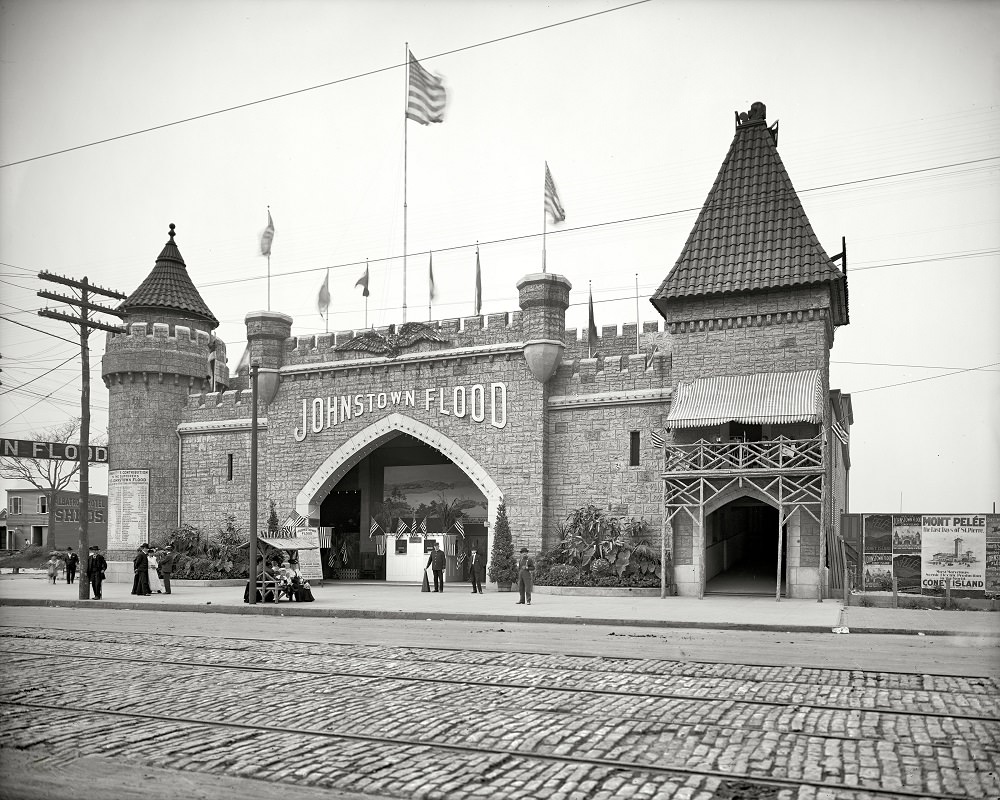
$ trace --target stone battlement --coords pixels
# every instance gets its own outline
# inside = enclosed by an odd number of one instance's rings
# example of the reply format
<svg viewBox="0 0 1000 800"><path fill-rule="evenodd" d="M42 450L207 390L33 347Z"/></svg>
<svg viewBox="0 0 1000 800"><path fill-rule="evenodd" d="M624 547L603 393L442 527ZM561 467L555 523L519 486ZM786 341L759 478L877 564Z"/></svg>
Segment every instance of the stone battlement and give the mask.
<svg viewBox="0 0 1000 800"><path fill-rule="evenodd" d="M521 341L522 332L522 311L461 318L454 318L424 322L436 334L447 340L443 342L420 341L406 348L406 352L431 352ZM294 336L285 340L283 350L283 366L292 366L343 361L352 361L372 354L365 351L355 350L349 351L337 349L356 337L364 334L366 330L344 330L334 332L304 336ZM374 327L374 331L385 336L400 330L400 325Z"/></svg>
<svg viewBox="0 0 1000 800"><path fill-rule="evenodd" d="M216 338L203 330L192 330L189 326L175 325L171 332L171 326L165 323L154 323L150 325L144 322L130 324L126 332L107 335L107 349L133 349L153 347L158 348L166 347L181 350L187 349L193 352L207 350Z"/></svg>

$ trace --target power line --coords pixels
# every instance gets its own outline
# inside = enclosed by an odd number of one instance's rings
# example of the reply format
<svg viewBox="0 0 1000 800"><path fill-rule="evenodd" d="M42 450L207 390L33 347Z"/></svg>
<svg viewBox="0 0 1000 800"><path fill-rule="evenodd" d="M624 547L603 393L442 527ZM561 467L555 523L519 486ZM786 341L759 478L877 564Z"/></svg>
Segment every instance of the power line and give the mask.
<svg viewBox="0 0 1000 800"><path fill-rule="evenodd" d="M203 119L324 88L338 84L406 67L406 62L395 64L304 88L217 110L127 133L0 165L1 169L103 144ZM573 18L443 52L420 58L423 62L512 39L626 9L631 7L650 2L652 0L638 0L629 4Z"/></svg>
<svg viewBox="0 0 1000 800"><path fill-rule="evenodd" d="M5 315L0 315L0 319L5 321L52 337L72 344L77 345L78 343L57 335L14 320Z"/></svg>
<svg viewBox="0 0 1000 800"><path fill-rule="evenodd" d="M849 394L854 395L889 388L946 377L977 370L983 370L993 366L997 366L1000 362L995 362L971 368L962 369L951 372L938 375L891 384L848 392Z"/></svg>
<svg viewBox="0 0 1000 800"><path fill-rule="evenodd" d="M0 392L0 397L15 391L21 390L26 386L42 378L68 363L70 361L77 357L75 353L65 360L56 367L50 368L50 369L20 385L6 390L7 391Z"/></svg>

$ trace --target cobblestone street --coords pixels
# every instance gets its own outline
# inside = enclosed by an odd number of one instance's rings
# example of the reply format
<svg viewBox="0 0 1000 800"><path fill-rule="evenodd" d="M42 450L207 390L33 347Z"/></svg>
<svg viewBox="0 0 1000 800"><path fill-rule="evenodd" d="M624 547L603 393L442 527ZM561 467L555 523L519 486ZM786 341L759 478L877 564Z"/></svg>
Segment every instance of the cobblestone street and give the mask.
<svg viewBox="0 0 1000 800"><path fill-rule="evenodd" d="M646 646L630 658L624 641L619 656L470 649L470 639L438 634L428 622L425 646L350 642L272 641L227 630L214 635L101 630L83 633L56 627L10 626L0 628L3 668L0 746L6 776L15 764L44 771L59 763L67 778L63 798L113 796L101 789L76 785L73 765L93 758L115 767L103 780L129 780L131 775L161 775L138 797L184 797L170 776L199 776L205 798L224 780L279 792L321 790L383 798L700 798L786 798L997 797L1000 731L1000 693L994 678L815 667L740 664L738 647L729 663L652 658ZM23 770L16 780L5 779L3 798L47 797L49 789Z"/></svg>

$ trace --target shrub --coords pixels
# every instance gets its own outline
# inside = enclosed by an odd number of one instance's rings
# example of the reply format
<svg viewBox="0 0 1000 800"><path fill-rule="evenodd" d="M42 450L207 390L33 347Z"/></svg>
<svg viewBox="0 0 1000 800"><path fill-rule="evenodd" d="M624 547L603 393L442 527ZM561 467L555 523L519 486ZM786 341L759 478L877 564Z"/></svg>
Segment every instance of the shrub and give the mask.
<svg viewBox="0 0 1000 800"><path fill-rule="evenodd" d="M249 537L236 522L235 514L225 514L216 535L209 536L197 527L185 524L173 530L168 537L168 542L173 546L175 554L174 576L184 579L208 579L245 578L249 576L248 548L244 546Z"/></svg>
<svg viewBox="0 0 1000 800"><path fill-rule="evenodd" d="M612 563L606 559L598 557L591 562L590 571L595 577L606 577L612 573Z"/></svg>
<svg viewBox="0 0 1000 800"><path fill-rule="evenodd" d="M505 502L501 501L498 509L494 532L492 550L489 561L488 576L490 581L499 584L514 584L517 580L517 569L511 532L507 515Z"/></svg>

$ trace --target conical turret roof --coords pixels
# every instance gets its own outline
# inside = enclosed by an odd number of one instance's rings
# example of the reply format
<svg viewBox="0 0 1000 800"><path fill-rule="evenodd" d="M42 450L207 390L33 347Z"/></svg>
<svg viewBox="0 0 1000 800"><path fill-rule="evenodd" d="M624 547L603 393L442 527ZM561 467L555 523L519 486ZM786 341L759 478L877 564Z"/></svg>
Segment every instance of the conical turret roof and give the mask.
<svg viewBox="0 0 1000 800"><path fill-rule="evenodd" d="M767 127L763 103L755 103L749 114L740 114L732 144L681 254L651 300L662 315L670 300L723 293L762 291L811 284L831 283L831 303L835 325L847 323L846 280L817 238L778 153L776 127Z"/></svg>
<svg viewBox="0 0 1000 800"><path fill-rule="evenodd" d="M154 268L138 288L119 306L120 310L131 313L152 312L178 313L210 323L212 330L220 323L205 303L188 274L186 265L174 241L175 225L169 224L169 239L157 259Z"/></svg>

